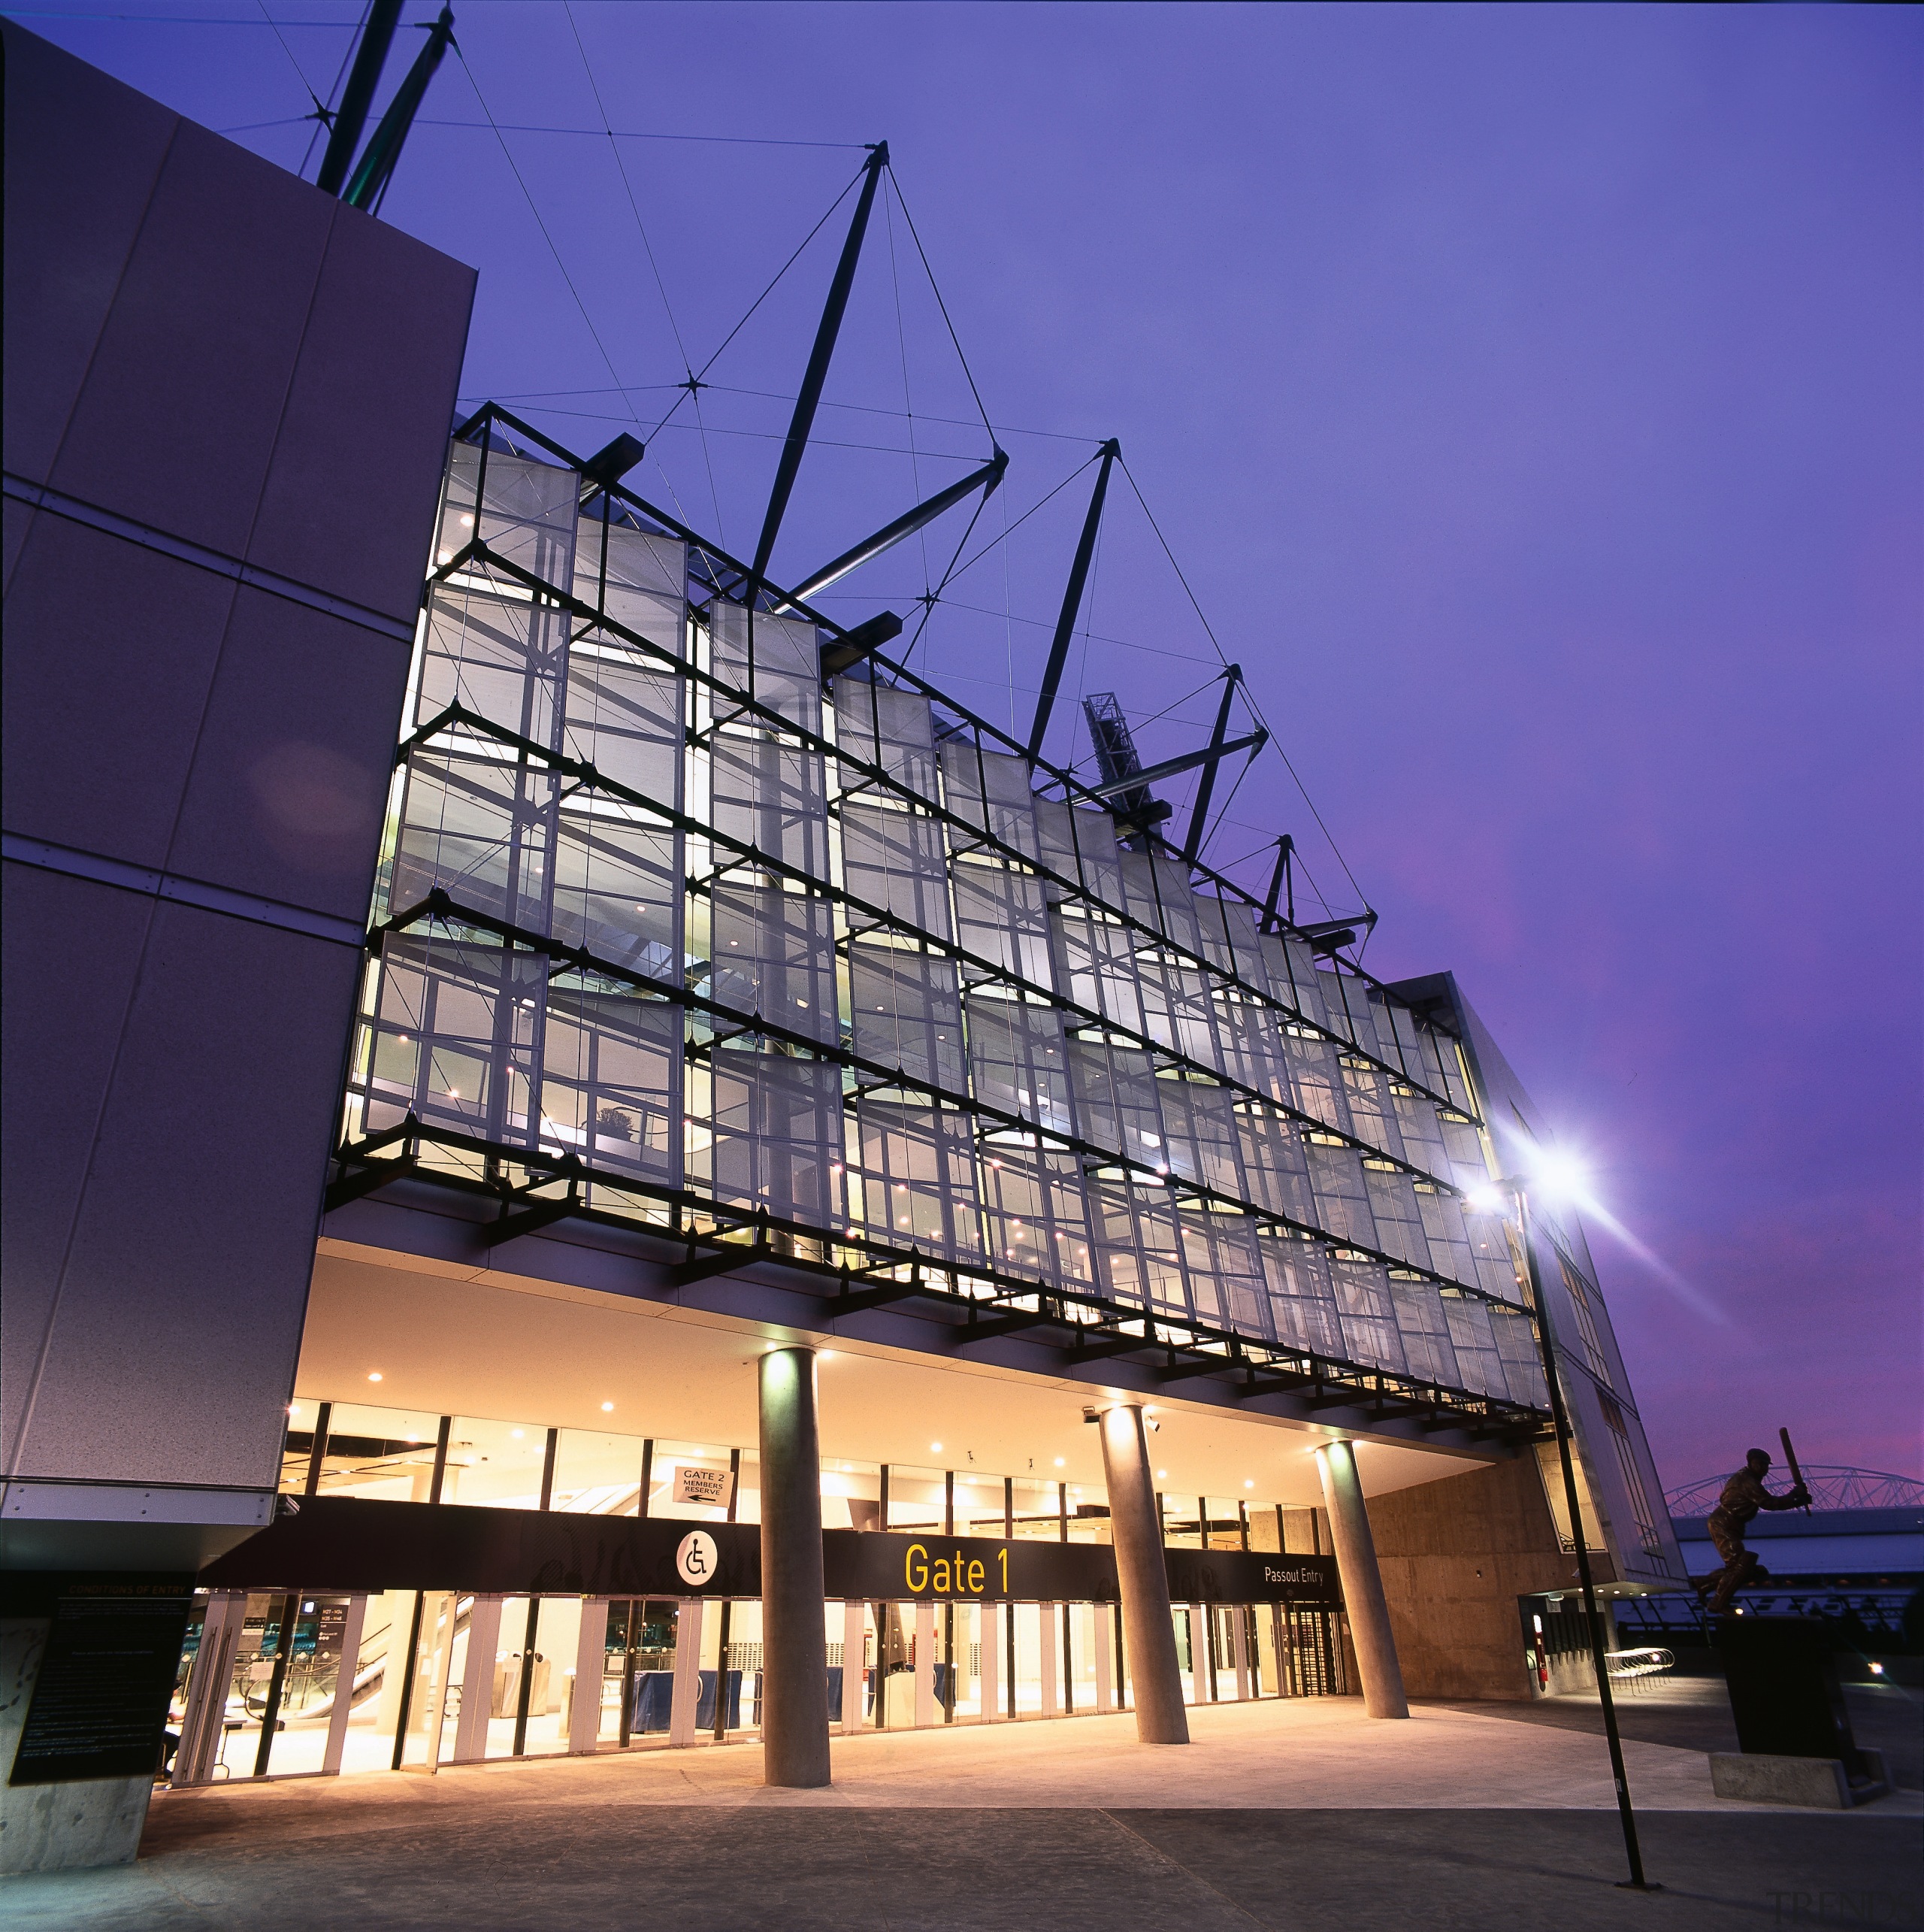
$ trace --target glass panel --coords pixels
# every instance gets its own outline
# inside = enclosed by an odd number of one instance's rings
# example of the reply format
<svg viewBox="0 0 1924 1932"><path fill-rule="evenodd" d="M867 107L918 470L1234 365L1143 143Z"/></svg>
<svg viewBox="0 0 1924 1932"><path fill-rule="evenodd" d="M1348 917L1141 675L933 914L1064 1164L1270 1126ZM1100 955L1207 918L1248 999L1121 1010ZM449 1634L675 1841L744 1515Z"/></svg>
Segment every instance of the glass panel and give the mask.
<svg viewBox="0 0 1924 1932"><path fill-rule="evenodd" d="M822 1465L821 1485L824 1528L873 1531L879 1528L879 1466L875 1464L825 1460Z"/></svg>
<svg viewBox="0 0 1924 1932"><path fill-rule="evenodd" d="M1036 1719L1045 1715L1042 1647L1045 1640L1053 1646L1058 1640L1055 1633L1045 1630L1043 1606L1033 1603L1017 1603L1009 1605L1009 1615L1014 1635L1014 1667L1010 1678L1014 1692L1013 1714L1017 1719Z"/></svg>
<svg viewBox="0 0 1924 1932"><path fill-rule="evenodd" d="M1256 1694L1266 1697L1282 1694L1284 1688L1278 1649L1279 1619L1275 1605L1257 1605L1251 1613L1254 1629L1253 1650Z"/></svg>
<svg viewBox="0 0 1924 1932"><path fill-rule="evenodd" d="M526 1755L555 1755L567 1752L581 1611L580 1598L555 1596L542 1599L534 1645L535 1675L526 1746ZM513 1627L504 1616L504 1631Z"/></svg>
<svg viewBox="0 0 1924 1932"><path fill-rule="evenodd" d="M222 1761L229 1765L231 1776L254 1775L274 1667L283 1638L283 1616L287 1599L280 1593L255 1593L248 1597L242 1632L234 1652L233 1686L228 1700L228 1721L237 1749L222 1752Z"/></svg>
<svg viewBox="0 0 1924 1932"><path fill-rule="evenodd" d="M1067 1491L1069 1540L1077 1543L1108 1544L1112 1540L1110 1511L1105 1490L1100 1487L1069 1485Z"/></svg>
<svg viewBox="0 0 1924 1932"><path fill-rule="evenodd" d="M564 1428L558 1432L552 1507L555 1511L633 1516L639 1513L641 1475L645 1448L643 1439L628 1435Z"/></svg>
<svg viewBox="0 0 1924 1932"><path fill-rule="evenodd" d="M1204 1498L1202 1506L1206 1518L1206 1549L1239 1551L1242 1546L1242 1524L1240 1507L1236 1500L1219 1497Z"/></svg>
<svg viewBox="0 0 1924 1932"><path fill-rule="evenodd" d="M741 1524L758 1525L760 1522L760 1484L758 1454L745 1450L741 1455L737 1485L735 1510L733 1520Z"/></svg>
<svg viewBox="0 0 1924 1932"><path fill-rule="evenodd" d="M761 1606L758 1600L734 1600L724 1606L726 1618L728 1694L725 1730L730 1733L755 1729L761 1725L763 1652ZM711 1701L708 1729L712 1735L717 1716ZM722 1619L718 1616L716 1638L718 1651Z"/></svg>
<svg viewBox="0 0 1924 1932"><path fill-rule="evenodd" d="M328 1733L336 1697L345 1688L351 1696L355 1672L351 1662L346 1686L342 1684L342 1640L350 1599L345 1595L298 1597L292 1649L279 1709L280 1728L275 1736L269 1768L274 1776L316 1773L322 1769Z"/></svg>
<svg viewBox="0 0 1924 1932"><path fill-rule="evenodd" d="M878 1625L876 1632L879 1694L871 1715L876 1728L884 1729L906 1729L914 1724L914 1642L915 1606L912 1603L886 1602L877 1606Z"/></svg>
<svg viewBox="0 0 1924 1932"><path fill-rule="evenodd" d="M1193 1616L1191 1606L1178 1604L1172 1607L1178 1673L1184 1702L1190 1705L1207 1699L1206 1647L1199 1619Z"/></svg>
<svg viewBox="0 0 1924 1932"><path fill-rule="evenodd" d="M1400 1279L1392 1275L1389 1284L1409 1373L1421 1379L1443 1385L1460 1385L1462 1378L1451 1341L1438 1289L1428 1281Z"/></svg>
<svg viewBox="0 0 1924 1932"><path fill-rule="evenodd" d="M958 1535L1002 1539L1006 1533L1004 1479L957 1472L954 1495L955 1532Z"/></svg>
<svg viewBox="0 0 1924 1932"><path fill-rule="evenodd" d="M531 1510L539 1509L547 1431L539 1425L456 1416L451 1422L448 1458L440 1500L448 1504Z"/></svg>
<svg viewBox="0 0 1924 1932"><path fill-rule="evenodd" d="M627 1749L641 1745L663 1745L668 1741L668 1713L674 1694L674 1640L678 1612L674 1603L649 1599L609 1605L609 1629L600 1659L600 1723L596 1739Z"/></svg>
<svg viewBox="0 0 1924 1932"><path fill-rule="evenodd" d="M1342 1352L1350 1361L1401 1372L1405 1367L1403 1346L1390 1298L1387 1271L1382 1264L1359 1258L1343 1258L1340 1255L1332 1262L1332 1275L1346 1345Z"/></svg>
<svg viewBox="0 0 1924 1932"><path fill-rule="evenodd" d="M417 1767L446 1758L452 1742L448 1690L459 1681L458 1667L464 1655L465 1619L461 1613L468 1600L452 1593L430 1591L422 1595L413 1670L409 1677L402 1765Z"/></svg>
<svg viewBox="0 0 1924 1932"><path fill-rule="evenodd" d="M933 1111L868 1098L858 1106L855 1130L849 1135L850 1159L846 1179L851 1222L864 1222L876 1239L967 1262L981 1259L981 1228L977 1211L971 1118L960 1110Z"/></svg>
<svg viewBox="0 0 1924 1932"><path fill-rule="evenodd" d="M315 1402L296 1401L289 1405L278 1484L280 1494L304 1494L310 1465L314 1428L318 1422L321 1405Z"/></svg>
<svg viewBox="0 0 1924 1932"><path fill-rule="evenodd" d="M1060 1540L1060 1515L1058 1486L1055 1482L1020 1476L1014 1480L1014 1530L1017 1539Z"/></svg>
<svg viewBox="0 0 1924 1932"><path fill-rule="evenodd" d="M888 1529L896 1533L920 1533L939 1535L945 1533L945 1486L944 1471L900 1465L890 1465Z"/></svg>
<svg viewBox="0 0 1924 1932"><path fill-rule="evenodd" d="M1164 1494L1160 1498L1165 1547L1202 1548L1202 1527L1200 1499Z"/></svg>
<svg viewBox="0 0 1924 1932"><path fill-rule="evenodd" d="M861 1725L872 1728L876 1723L876 1606L865 1603L856 1606L861 1616L861 1648L852 1655L846 1648L846 1605L831 1601L824 1605L827 1654L830 1670L829 1702L831 1724L849 1725L858 1713ZM855 1700L852 1704L844 1702L845 1696Z"/></svg>
<svg viewBox="0 0 1924 1932"><path fill-rule="evenodd" d="M428 1500L440 1418L430 1413L337 1403L333 1407L319 1491L322 1494L352 1494L386 1500L422 1502Z"/></svg>
<svg viewBox="0 0 1924 1932"><path fill-rule="evenodd" d="M745 1205L763 1205L787 1218L826 1228L831 1209L830 1164L841 1164L843 1070L830 1061L803 1060L730 1048L715 1053L705 1080L690 1080L690 1114L697 1114L706 1099L709 1113L709 1143L704 1148L692 1136L688 1161L691 1178L721 1199ZM833 947L825 930L821 941L821 955L832 958Z"/></svg>

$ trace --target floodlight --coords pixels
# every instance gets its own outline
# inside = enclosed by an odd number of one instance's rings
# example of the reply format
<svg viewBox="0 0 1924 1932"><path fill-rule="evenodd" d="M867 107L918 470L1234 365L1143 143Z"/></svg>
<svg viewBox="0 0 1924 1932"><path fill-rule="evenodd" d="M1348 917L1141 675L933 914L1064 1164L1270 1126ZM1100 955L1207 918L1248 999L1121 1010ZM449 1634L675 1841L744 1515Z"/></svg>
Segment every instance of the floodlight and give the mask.
<svg viewBox="0 0 1924 1932"><path fill-rule="evenodd" d="M1556 1149L1537 1149L1530 1161L1529 1177L1532 1191L1542 1199L1553 1204L1581 1205L1589 1198L1588 1176L1580 1163Z"/></svg>

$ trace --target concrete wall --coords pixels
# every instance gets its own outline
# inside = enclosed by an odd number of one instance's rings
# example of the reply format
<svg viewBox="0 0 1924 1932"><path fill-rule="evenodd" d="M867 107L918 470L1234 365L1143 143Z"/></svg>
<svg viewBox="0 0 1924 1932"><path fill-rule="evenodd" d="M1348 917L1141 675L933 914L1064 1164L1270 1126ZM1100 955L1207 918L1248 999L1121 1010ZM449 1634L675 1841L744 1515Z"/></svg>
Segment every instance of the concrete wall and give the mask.
<svg viewBox="0 0 1924 1932"><path fill-rule="evenodd" d="M6 50L5 657L5 1223L0 1383L8 1567L197 1563L210 1525L230 1541L266 1507L295 1363L389 768L472 298L473 272L173 114L9 23ZM116 1522L180 1531L113 1548Z"/></svg>
<svg viewBox="0 0 1924 1932"><path fill-rule="evenodd" d="M1561 1553L1535 1466L1526 1454L1460 1476L1371 1498L1368 1510L1407 1691L1412 1697L1527 1700L1532 1694L1517 1602L1520 1596L1572 1588L1577 1581L1575 1558ZM1607 1560L1599 1552L1592 1555L1600 1582L1611 1577Z"/></svg>

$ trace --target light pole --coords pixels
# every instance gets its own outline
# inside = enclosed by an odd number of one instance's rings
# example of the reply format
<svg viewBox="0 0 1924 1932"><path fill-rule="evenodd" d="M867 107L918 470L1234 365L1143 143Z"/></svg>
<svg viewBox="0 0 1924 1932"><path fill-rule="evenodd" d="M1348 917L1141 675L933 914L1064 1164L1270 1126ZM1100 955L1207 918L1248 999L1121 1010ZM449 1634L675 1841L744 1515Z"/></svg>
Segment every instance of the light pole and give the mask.
<svg viewBox="0 0 1924 1932"><path fill-rule="evenodd" d="M1541 1360L1559 1454L1567 1507L1630 1876L1619 1888L1650 1891L1663 1888L1645 1878L1607 1666L1602 1622L1588 1555L1575 1467L1569 1418L1559 1379L1550 1317L1531 1234L1527 1184L1519 1178L1499 1183L1516 1202Z"/></svg>

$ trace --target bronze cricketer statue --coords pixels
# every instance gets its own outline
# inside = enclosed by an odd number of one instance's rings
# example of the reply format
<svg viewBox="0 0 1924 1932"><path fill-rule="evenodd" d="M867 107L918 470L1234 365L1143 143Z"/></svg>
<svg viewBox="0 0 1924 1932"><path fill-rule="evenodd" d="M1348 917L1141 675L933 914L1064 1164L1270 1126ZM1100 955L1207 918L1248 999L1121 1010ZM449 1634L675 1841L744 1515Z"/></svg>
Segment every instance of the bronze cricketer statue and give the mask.
<svg viewBox="0 0 1924 1932"><path fill-rule="evenodd" d="M1795 1487L1781 1495L1767 1490L1763 1479L1773 1463L1770 1455L1758 1448L1747 1452L1744 1467L1734 1473L1725 1484L1717 1506L1706 1520L1710 1537L1724 1564L1722 1569L1699 1580L1696 1586L1700 1597L1709 1596L1711 1614L1722 1615L1738 1589L1768 1574L1756 1555L1744 1547L1744 1530L1760 1511L1781 1511L1808 1507L1812 1497L1792 1464Z"/></svg>

